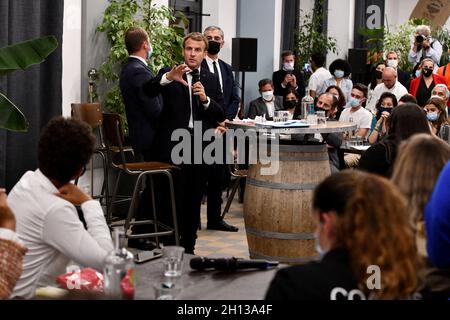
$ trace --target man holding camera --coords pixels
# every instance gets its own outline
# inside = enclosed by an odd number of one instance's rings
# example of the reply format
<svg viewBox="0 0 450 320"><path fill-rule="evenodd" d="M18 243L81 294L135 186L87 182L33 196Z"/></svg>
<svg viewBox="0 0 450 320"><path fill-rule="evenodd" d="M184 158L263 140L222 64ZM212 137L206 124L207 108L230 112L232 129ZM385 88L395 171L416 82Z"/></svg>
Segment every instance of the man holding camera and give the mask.
<svg viewBox="0 0 450 320"><path fill-rule="evenodd" d="M414 64L414 72L418 66L423 59L428 58L432 59L435 63L435 67L434 72L436 73L438 69L443 50L440 42L436 40L431 37L431 30L429 26L423 25L419 25L416 29L414 40L412 44L411 49L409 53L408 59L410 63Z"/></svg>

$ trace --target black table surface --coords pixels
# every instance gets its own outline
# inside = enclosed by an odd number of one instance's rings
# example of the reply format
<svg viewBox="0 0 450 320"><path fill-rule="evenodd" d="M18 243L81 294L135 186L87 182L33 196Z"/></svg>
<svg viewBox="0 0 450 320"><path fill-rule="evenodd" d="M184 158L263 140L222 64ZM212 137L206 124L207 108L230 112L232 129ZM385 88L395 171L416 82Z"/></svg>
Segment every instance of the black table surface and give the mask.
<svg viewBox="0 0 450 320"><path fill-rule="evenodd" d="M176 300L262 300L276 271L285 266L267 270L242 270L232 273L228 273L216 271L196 271L191 269L189 265L189 261L196 256L190 255L185 255L183 269L183 273L179 281L183 288ZM136 265L136 286L135 299L140 300L151 300L155 299L153 284L163 281L163 267L161 258L142 264Z"/></svg>

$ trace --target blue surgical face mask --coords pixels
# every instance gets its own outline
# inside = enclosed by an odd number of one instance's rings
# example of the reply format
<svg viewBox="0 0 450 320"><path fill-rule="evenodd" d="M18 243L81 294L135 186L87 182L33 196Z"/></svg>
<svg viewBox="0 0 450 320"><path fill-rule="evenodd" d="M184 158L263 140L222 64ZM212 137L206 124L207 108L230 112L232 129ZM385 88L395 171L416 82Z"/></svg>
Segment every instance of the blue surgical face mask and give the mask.
<svg viewBox="0 0 450 320"><path fill-rule="evenodd" d="M320 243L320 241L319 237L320 231L318 235L318 233L315 234L315 249L317 253L318 253L321 258L326 254L326 250L323 249Z"/></svg>
<svg viewBox="0 0 450 320"><path fill-rule="evenodd" d="M420 77L422 73L421 70L416 70L415 74L416 78Z"/></svg>
<svg viewBox="0 0 450 320"><path fill-rule="evenodd" d="M351 97L349 101L349 105L350 107L355 108L361 105L361 103L360 99L359 99L352 97Z"/></svg>
<svg viewBox="0 0 450 320"><path fill-rule="evenodd" d="M345 73L344 71L340 70L335 70L334 74L336 78L343 78Z"/></svg>
<svg viewBox="0 0 450 320"><path fill-rule="evenodd" d="M427 113L427 118L430 122L434 122L438 120L439 117L438 112L431 112Z"/></svg>
<svg viewBox="0 0 450 320"><path fill-rule="evenodd" d="M151 46L149 52L148 50L148 54L147 58L148 60L152 58L154 53L153 50L153 49Z"/></svg>

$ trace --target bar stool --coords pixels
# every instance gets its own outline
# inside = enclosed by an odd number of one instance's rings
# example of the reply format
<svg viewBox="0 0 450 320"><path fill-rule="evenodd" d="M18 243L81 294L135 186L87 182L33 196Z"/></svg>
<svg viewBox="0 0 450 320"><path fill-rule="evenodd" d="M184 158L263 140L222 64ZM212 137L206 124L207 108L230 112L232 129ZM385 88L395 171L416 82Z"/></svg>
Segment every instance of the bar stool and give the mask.
<svg viewBox="0 0 450 320"><path fill-rule="evenodd" d="M172 171L180 169L170 164L158 162L127 162L125 156L123 148L124 134L120 115L111 113L103 113L105 136L105 140L108 152L113 148L118 148L119 152L118 157L118 161L110 156L110 162L113 167L118 170L118 175L110 203L109 214L107 221L111 226L112 214L112 207L116 202L117 192L122 175L126 175L137 176L137 178L132 196L125 200L131 201L127 216L124 224L125 230L125 236L130 239L143 238L156 238L156 243L159 247L159 237L172 235L174 236L176 245L179 245L179 237L173 180ZM168 226L157 220L155 201L153 178L154 175L164 175L168 178L172 213L173 227ZM150 181L152 208L153 208L153 220L133 221L135 214L137 201L143 188L144 179L148 177ZM134 235L128 235L127 230L134 225L154 225L154 232Z"/></svg>
<svg viewBox="0 0 450 320"><path fill-rule="evenodd" d="M94 157L91 157L90 166L90 189L91 197L95 199L99 199L101 204L104 199L106 210L106 215L108 215L109 203L109 197L110 199L109 190L107 152L104 142L102 126L103 120L102 108L100 103L71 103L72 118L77 119L86 123L93 129L94 135L98 133L99 141L98 145L94 151L94 155L96 154L102 157L103 172L104 176L101 192L99 195L94 195ZM78 180L76 182L77 185Z"/></svg>
<svg viewBox="0 0 450 320"><path fill-rule="evenodd" d="M241 179L246 178L248 173L248 169L239 169L238 163L234 163L229 165L229 170L232 178L234 178L232 184L231 193L228 197L228 191L227 194L228 198L225 207L221 216L223 220L226 213L228 213L229 209L240 184Z"/></svg>

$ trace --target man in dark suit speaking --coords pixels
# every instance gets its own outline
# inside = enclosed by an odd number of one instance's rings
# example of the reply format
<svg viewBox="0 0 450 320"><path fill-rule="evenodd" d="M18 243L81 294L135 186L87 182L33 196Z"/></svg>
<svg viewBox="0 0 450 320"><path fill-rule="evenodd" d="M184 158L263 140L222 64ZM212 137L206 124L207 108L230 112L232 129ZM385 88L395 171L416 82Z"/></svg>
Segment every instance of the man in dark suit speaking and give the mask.
<svg viewBox="0 0 450 320"><path fill-rule="evenodd" d="M220 27L214 26L210 26L205 29L204 34L208 41L208 52L206 57L202 63L202 67L215 74L219 79L224 97L224 108L227 120L233 120L236 116L239 110L240 102L239 89L235 81L231 66L219 58L219 53L224 45L224 32ZM221 216L222 192L226 170L226 165L222 164L214 164L208 167L207 190L207 229L236 232L238 228L226 223Z"/></svg>
<svg viewBox="0 0 450 320"><path fill-rule="evenodd" d="M200 68L208 48L208 41L201 33L191 33L186 36L183 43L183 51L184 63L175 67L161 70L157 76L146 83L143 88L148 95L154 97L161 93L163 101L163 106L159 121L159 128L156 136L155 147L160 161L169 162L174 162L171 156L173 147L180 143L180 141L172 141L172 134L176 129L181 129L190 133L191 151L199 150L194 138L203 133L198 130L200 123L203 130L212 129L225 120L225 116L223 108L223 97L218 78L206 68ZM202 163L194 163L195 153L191 152L189 159L181 164L181 181L176 181L176 194L182 204L177 206L177 212L180 223L181 245L185 247L187 253L193 253L195 245L200 218L201 203L206 177L206 165ZM196 81L199 73L199 81ZM200 146L201 150L205 146Z"/></svg>

